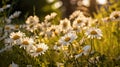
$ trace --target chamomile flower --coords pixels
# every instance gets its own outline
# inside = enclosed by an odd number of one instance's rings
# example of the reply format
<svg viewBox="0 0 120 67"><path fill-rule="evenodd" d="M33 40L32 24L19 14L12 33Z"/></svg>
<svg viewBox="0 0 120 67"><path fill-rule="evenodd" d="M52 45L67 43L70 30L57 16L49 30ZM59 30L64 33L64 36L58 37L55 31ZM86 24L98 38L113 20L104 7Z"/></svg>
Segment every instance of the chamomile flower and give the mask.
<svg viewBox="0 0 120 67"><path fill-rule="evenodd" d="M62 37L60 38L59 43L63 45L69 45L69 43L70 43L77 38L77 36L75 32L70 32L68 33Z"/></svg>
<svg viewBox="0 0 120 67"><path fill-rule="evenodd" d="M104 35L102 35L102 31L100 29L96 28L93 27L93 28L88 29L85 34L86 34L87 37L93 39L93 38L102 39L100 38Z"/></svg>
<svg viewBox="0 0 120 67"><path fill-rule="evenodd" d="M82 12L78 10L77 10L73 12L69 17L70 20L74 19L79 16L83 16L82 17L84 16Z"/></svg>
<svg viewBox="0 0 120 67"><path fill-rule="evenodd" d="M28 45L26 49L27 53L33 56L33 53L35 53L37 48L36 49L35 45Z"/></svg>
<svg viewBox="0 0 120 67"><path fill-rule="evenodd" d="M35 15L36 16L29 16L26 21L26 24L35 24L39 22L39 18Z"/></svg>
<svg viewBox="0 0 120 67"><path fill-rule="evenodd" d="M11 32L13 28L13 25L5 25L4 30L4 32Z"/></svg>
<svg viewBox="0 0 120 67"><path fill-rule="evenodd" d="M13 21L9 18L5 18L5 22L9 24L10 23Z"/></svg>
<svg viewBox="0 0 120 67"><path fill-rule="evenodd" d="M91 47L90 45L85 45L87 46L84 46L81 50L80 54L76 55L75 54L75 58L78 58L83 55L88 55L90 53Z"/></svg>
<svg viewBox="0 0 120 67"><path fill-rule="evenodd" d="M55 25L51 25L51 27L48 27L46 31L47 36L52 36L53 37L60 34L60 31L59 26Z"/></svg>
<svg viewBox="0 0 120 67"><path fill-rule="evenodd" d="M32 38L26 37L25 38L21 38L20 41L21 41L20 44L20 48L23 47L24 49L29 45L33 45L34 44L34 40Z"/></svg>
<svg viewBox="0 0 120 67"><path fill-rule="evenodd" d="M49 21L53 19L57 16L57 13L54 12L49 15L46 15L45 17L45 21Z"/></svg>
<svg viewBox="0 0 120 67"><path fill-rule="evenodd" d="M41 55L45 53L48 49L48 46L44 43L38 43L40 44L36 44L36 49L34 53L32 55L35 57L39 55Z"/></svg>
<svg viewBox="0 0 120 67"><path fill-rule="evenodd" d="M18 44L20 42L20 38L24 37L26 35L22 32L18 31L19 32L14 32L10 33L10 38L15 42L13 43Z"/></svg>
<svg viewBox="0 0 120 67"><path fill-rule="evenodd" d="M60 24L59 24L62 32L64 32L64 33L68 31L72 28L71 25L70 21L66 18L64 20L60 20Z"/></svg>
<svg viewBox="0 0 120 67"><path fill-rule="evenodd" d="M85 21L86 23L86 18L83 18L80 17L76 18L73 22L73 26L78 26L83 27L84 23Z"/></svg>
<svg viewBox="0 0 120 67"><path fill-rule="evenodd" d="M110 16L111 20L116 21L120 21L120 11L115 11L111 13Z"/></svg>

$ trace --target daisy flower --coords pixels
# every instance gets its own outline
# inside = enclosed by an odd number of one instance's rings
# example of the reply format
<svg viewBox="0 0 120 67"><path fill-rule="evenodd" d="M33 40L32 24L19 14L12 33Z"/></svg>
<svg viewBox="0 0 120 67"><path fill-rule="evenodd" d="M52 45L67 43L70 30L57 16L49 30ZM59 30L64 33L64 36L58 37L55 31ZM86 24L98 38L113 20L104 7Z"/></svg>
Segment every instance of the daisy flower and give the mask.
<svg viewBox="0 0 120 67"><path fill-rule="evenodd" d="M35 24L39 22L39 18L35 15L36 16L29 16L26 21L26 24L33 24L34 23Z"/></svg>
<svg viewBox="0 0 120 67"><path fill-rule="evenodd" d="M20 38L24 37L26 35L22 32L18 31L19 32L14 32L10 33L10 38L14 41L15 45L17 42L17 44L20 43Z"/></svg>
<svg viewBox="0 0 120 67"><path fill-rule="evenodd" d="M102 39L100 38L104 35L102 35L102 31L100 29L96 28L93 27L93 28L88 29L85 34L88 36L86 37L93 39L93 38Z"/></svg>
<svg viewBox="0 0 120 67"><path fill-rule="evenodd" d="M90 45L85 45L87 46L84 46L81 50L80 54L76 55L75 54L75 58L77 58L83 55L88 55L90 53L91 47Z"/></svg>
<svg viewBox="0 0 120 67"><path fill-rule="evenodd" d="M57 13L54 12L49 15L46 15L45 17L45 21L49 21L53 19L57 16Z"/></svg>
<svg viewBox="0 0 120 67"><path fill-rule="evenodd" d="M69 31L72 27L71 26L70 19L69 21L66 17L64 20L60 20L60 25L59 23L61 30L61 31L65 32Z"/></svg>
<svg viewBox="0 0 120 67"><path fill-rule="evenodd" d="M59 43L65 45L67 45L77 38L77 36L75 32L70 32L68 33L62 37L60 38Z"/></svg>
<svg viewBox="0 0 120 67"><path fill-rule="evenodd" d="M23 47L24 49L29 45L33 45L34 44L34 40L32 38L26 37L25 38L21 38L20 41L20 48Z"/></svg>
<svg viewBox="0 0 120 67"><path fill-rule="evenodd" d="M73 22L73 26L78 26L83 27L84 23L85 21L86 23L86 18L82 17L81 19L81 17L77 17Z"/></svg>
<svg viewBox="0 0 120 67"><path fill-rule="evenodd" d="M60 30L59 26L55 25L51 25L51 27L48 27L46 31L47 36L53 36L53 37L60 34Z"/></svg>
<svg viewBox="0 0 120 67"><path fill-rule="evenodd" d="M40 43L35 45L36 49L35 47L35 52L31 53L32 56L36 57L36 56L44 54L48 49L48 46L44 43Z"/></svg>
<svg viewBox="0 0 120 67"><path fill-rule="evenodd" d="M36 49L35 45L28 45L26 48L27 53L31 55L36 52L37 47Z"/></svg>
<svg viewBox="0 0 120 67"><path fill-rule="evenodd" d="M120 11L115 11L111 13L110 16L111 20L115 21L113 20L117 21L120 21Z"/></svg>
<svg viewBox="0 0 120 67"><path fill-rule="evenodd" d="M13 28L13 25L5 25L4 30L6 32L11 32Z"/></svg>
<svg viewBox="0 0 120 67"><path fill-rule="evenodd" d="M77 10L73 12L69 17L70 20L74 19L79 16L84 17L83 12L79 11L81 10Z"/></svg>

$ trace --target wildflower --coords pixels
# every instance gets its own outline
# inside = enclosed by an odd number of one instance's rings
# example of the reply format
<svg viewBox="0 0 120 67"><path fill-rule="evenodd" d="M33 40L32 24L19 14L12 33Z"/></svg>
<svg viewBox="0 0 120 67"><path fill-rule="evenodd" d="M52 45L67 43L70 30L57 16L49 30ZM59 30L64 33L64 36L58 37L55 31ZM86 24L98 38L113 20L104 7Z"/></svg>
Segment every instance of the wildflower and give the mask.
<svg viewBox="0 0 120 67"><path fill-rule="evenodd" d="M59 43L65 45L67 45L77 38L77 34L76 36L75 32L70 32L68 33L62 37L60 38Z"/></svg>
<svg viewBox="0 0 120 67"><path fill-rule="evenodd" d="M83 47L80 54L76 55L75 56L76 59L83 55L88 55L90 53L91 47L90 45L87 45Z"/></svg>
<svg viewBox="0 0 120 67"><path fill-rule="evenodd" d="M34 40L32 38L26 37L25 38L21 38L20 41L21 41L20 44L20 48L23 47L24 49L29 45L33 45L34 44Z"/></svg>
<svg viewBox="0 0 120 67"><path fill-rule="evenodd" d="M53 12L52 11L51 16L52 19L56 17L57 15L57 13Z"/></svg>
<svg viewBox="0 0 120 67"><path fill-rule="evenodd" d="M14 32L10 33L10 38L16 43L14 44L18 43L16 44L20 43L20 38L24 37L26 35L24 33L19 31L20 32Z"/></svg>
<svg viewBox="0 0 120 67"><path fill-rule="evenodd" d="M66 32L70 30L72 28L71 25L70 21L66 18L63 20L61 20L59 26L60 24L61 31Z"/></svg>
<svg viewBox="0 0 120 67"><path fill-rule="evenodd" d="M5 18L5 22L9 24L9 22L10 24L12 20L9 18Z"/></svg>
<svg viewBox="0 0 120 67"><path fill-rule="evenodd" d="M20 25L13 25L13 28L11 29L15 30L19 30L20 29Z"/></svg>
<svg viewBox="0 0 120 67"><path fill-rule="evenodd" d="M82 12L78 10L77 10L73 12L69 17L70 20L74 19L79 16L82 17L84 17L83 12Z"/></svg>
<svg viewBox="0 0 120 67"><path fill-rule="evenodd" d="M21 13L21 11L17 11L15 12L11 15L10 15L9 19L13 19L19 17L19 16Z"/></svg>
<svg viewBox="0 0 120 67"><path fill-rule="evenodd" d="M83 27L84 23L85 21L86 23L86 18L81 17L83 18L80 17L76 18L73 22L73 26L78 26Z"/></svg>
<svg viewBox="0 0 120 67"><path fill-rule="evenodd" d="M101 20L104 22L111 22L112 19L110 17L106 17Z"/></svg>
<svg viewBox="0 0 120 67"><path fill-rule="evenodd" d="M116 21L120 21L120 11L115 11L111 13L110 16L111 20Z"/></svg>
<svg viewBox="0 0 120 67"><path fill-rule="evenodd" d="M35 53L35 52L37 48L36 49L35 45L28 45L26 48L27 53L31 55L34 53Z"/></svg>
<svg viewBox="0 0 120 67"><path fill-rule="evenodd" d="M19 67L19 65L14 63L13 61L12 64L9 65L9 67Z"/></svg>
<svg viewBox="0 0 120 67"><path fill-rule="evenodd" d="M73 31L80 33L78 32L82 31L80 30L80 26L74 26L72 27Z"/></svg>
<svg viewBox="0 0 120 67"><path fill-rule="evenodd" d="M46 15L45 17L45 21L49 21L53 19L57 16L57 13L54 12L49 15Z"/></svg>
<svg viewBox="0 0 120 67"><path fill-rule="evenodd" d="M41 24L40 26L40 23L36 23L38 24L30 24L26 25L26 29L31 32L32 32L40 28Z"/></svg>
<svg viewBox="0 0 120 67"><path fill-rule="evenodd" d="M6 38L5 40L4 38L4 44L9 44L13 42L14 41L10 38Z"/></svg>
<svg viewBox="0 0 120 67"><path fill-rule="evenodd" d="M93 28L88 29L85 34L88 36L86 37L93 39L93 38L102 39L100 38L104 35L102 35L102 31L100 29L96 28L93 27Z"/></svg>
<svg viewBox="0 0 120 67"><path fill-rule="evenodd" d="M6 32L11 32L12 31L13 25L5 25L4 30Z"/></svg>
<svg viewBox="0 0 120 67"><path fill-rule="evenodd" d="M43 43L40 43L35 45L36 47L35 51L32 55L35 57L39 55L41 55L45 53L48 49L48 46L47 45Z"/></svg>
<svg viewBox="0 0 120 67"><path fill-rule="evenodd" d="M60 34L60 30L58 26L56 25L52 25L52 26L47 28L46 33L48 36L53 36L53 37Z"/></svg>
<svg viewBox="0 0 120 67"><path fill-rule="evenodd" d="M39 18L35 15L36 16L29 16L26 21L26 24L35 24L39 22Z"/></svg>

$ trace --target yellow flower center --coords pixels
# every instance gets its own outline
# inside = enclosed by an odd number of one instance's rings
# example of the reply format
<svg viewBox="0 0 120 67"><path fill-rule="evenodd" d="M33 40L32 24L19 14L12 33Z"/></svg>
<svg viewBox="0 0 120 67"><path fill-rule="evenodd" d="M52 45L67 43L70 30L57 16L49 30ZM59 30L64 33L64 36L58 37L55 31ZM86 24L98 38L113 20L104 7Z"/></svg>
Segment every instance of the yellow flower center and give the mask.
<svg viewBox="0 0 120 67"><path fill-rule="evenodd" d="M10 30L10 27L5 27L6 30Z"/></svg>
<svg viewBox="0 0 120 67"><path fill-rule="evenodd" d="M41 48L37 48L36 52L40 52L44 50Z"/></svg>
<svg viewBox="0 0 120 67"><path fill-rule="evenodd" d="M119 15L117 14L113 16L115 17L115 19L119 18Z"/></svg>
<svg viewBox="0 0 120 67"><path fill-rule="evenodd" d="M78 30L78 28L77 27L73 27L73 30Z"/></svg>
<svg viewBox="0 0 120 67"><path fill-rule="evenodd" d="M19 29L19 25L15 25L15 29Z"/></svg>
<svg viewBox="0 0 120 67"><path fill-rule="evenodd" d="M79 19L78 21L77 19L77 22L78 24L82 22L83 21Z"/></svg>
<svg viewBox="0 0 120 67"><path fill-rule="evenodd" d="M66 37L65 40L66 42L70 41L71 38L70 37Z"/></svg>
<svg viewBox="0 0 120 67"><path fill-rule="evenodd" d="M98 33L95 31L91 31L92 36L93 35L96 35Z"/></svg>
<svg viewBox="0 0 120 67"><path fill-rule="evenodd" d="M27 41L23 41L22 44L27 45L29 45L29 42Z"/></svg>
<svg viewBox="0 0 120 67"><path fill-rule="evenodd" d="M67 22L64 22L63 25L63 27L67 27Z"/></svg>
<svg viewBox="0 0 120 67"><path fill-rule="evenodd" d="M12 39L16 40L20 38L20 36L16 35L14 35Z"/></svg>
<svg viewBox="0 0 120 67"><path fill-rule="evenodd" d="M52 30L51 28L51 31L55 31L54 27Z"/></svg>

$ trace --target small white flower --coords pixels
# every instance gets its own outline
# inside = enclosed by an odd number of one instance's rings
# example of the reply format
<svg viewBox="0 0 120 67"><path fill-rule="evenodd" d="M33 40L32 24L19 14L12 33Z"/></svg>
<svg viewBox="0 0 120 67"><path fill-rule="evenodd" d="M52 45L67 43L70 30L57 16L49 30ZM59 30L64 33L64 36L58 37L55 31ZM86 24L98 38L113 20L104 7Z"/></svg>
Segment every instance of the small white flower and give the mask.
<svg viewBox="0 0 120 67"><path fill-rule="evenodd" d="M35 24L39 22L39 18L35 15L36 16L29 16L26 21L26 24Z"/></svg>
<svg viewBox="0 0 120 67"><path fill-rule="evenodd" d="M5 18L6 23L11 23L12 20L9 18Z"/></svg>
<svg viewBox="0 0 120 67"><path fill-rule="evenodd" d="M80 54L76 55L75 56L76 59L82 56L83 55L88 55L90 53L91 47L90 45L87 45L83 47Z"/></svg>
<svg viewBox="0 0 120 67"><path fill-rule="evenodd" d="M60 21L59 27L60 26L62 32L65 33L72 29L71 25L70 20L69 21L66 17L65 19L61 20Z"/></svg>
<svg viewBox="0 0 120 67"><path fill-rule="evenodd" d="M40 43L35 45L36 47L35 52L30 54L33 56L36 57L36 56L44 54L48 49L48 46L47 45L43 43Z"/></svg>
<svg viewBox="0 0 120 67"><path fill-rule="evenodd" d="M57 13L54 12L49 15L46 15L45 17L45 21L49 21L53 19L57 16Z"/></svg>
<svg viewBox="0 0 120 67"><path fill-rule="evenodd" d="M13 40L10 38L6 38L5 40L4 38L4 43L7 44L13 43Z"/></svg>
<svg viewBox="0 0 120 67"><path fill-rule="evenodd" d="M13 27L13 25L5 25L4 30L4 32L11 32Z"/></svg>
<svg viewBox="0 0 120 67"><path fill-rule="evenodd" d="M26 35L24 33L19 31L20 32L14 32L10 33L10 37L14 42L15 44L19 44L20 42L20 38L24 37Z"/></svg>
<svg viewBox="0 0 120 67"><path fill-rule="evenodd" d="M67 45L77 38L77 36L75 32L70 32L68 33L62 37L60 38L59 43L63 45Z"/></svg>
<svg viewBox="0 0 120 67"><path fill-rule="evenodd" d="M77 10L73 12L69 17L70 20L74 19L79 16L82 17L84 17L83 12L79 11L81 10Z"/></svg>
<svg viewBox="0 0 120 67"><path fill-rule="evenodd" d="M102 39L100 38L104 35L102 35L102 31L100 29L96 28L93 27L93 28L88 29L85 34L88 36L86 37L93 39L93 38Z"/></svg>
<svg viewBox="0 0 120 67"><path fill-rule="evenodd" d="M29 45L33 45L34 44L34 40L32 38L26 37L25 38L21 38L20 41L20 47L23 47L24 49Z"/></svg>
<svg viewBox="0 0 120 67"><path fill-rule="evenodd" d="M32 55L34 52L35 54L35 52L37 48L36 49L35 45L28 45L26 49L26 50L28 53L28 54Z"/></svg>
<svg viewBox="0 0 120 67"><path fill-rule="evenodd" d="M115 11L111 13L110 16L111 20L116 21L120 21L120 11Z"/></svg>

